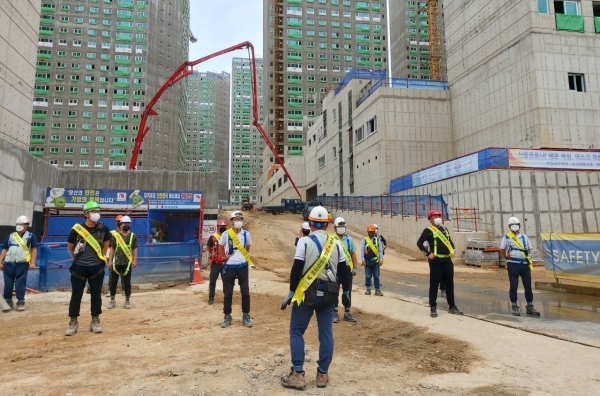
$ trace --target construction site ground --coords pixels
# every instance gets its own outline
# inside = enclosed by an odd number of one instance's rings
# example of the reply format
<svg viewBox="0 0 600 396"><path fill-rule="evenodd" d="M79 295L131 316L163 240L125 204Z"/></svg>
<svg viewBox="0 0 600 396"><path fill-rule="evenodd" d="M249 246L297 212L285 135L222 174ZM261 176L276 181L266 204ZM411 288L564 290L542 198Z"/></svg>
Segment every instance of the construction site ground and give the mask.
<svg viewBox="0 0 600 396"><path fill-rule="evenodd" d="M208 271L202 271L206 283L195 286L184 284L139 285L132 297L133 310L122 309L124 297L118 294L116 308L101 315L103 334L89 333L89 295L84 296L78 334L72 337L64 337L70 292L53 292L27 296L26 311L0 314L0 334L2 342L4 368L0 373L0 395L292 395L301 391L282 389L279 378L291 369L288 331L290 310L280 311L280 305L288 290L289 270L293 261L294 240L302 220L299 215L286 214L277 216L252 212L246 215L246 223L253 239L251 253L257 267L251 271L251 313L254 326L250 329L242 326L239 291L236 287L232 327L222 329L222 289L219 284L215 305L207 305ZM514 317L509 314L507 271L500 269L483 269L461 266L455 267L456 301L466 316L449 315L446 302L439 300L439 318L430 318L427 300L428 267L426 262L401 255L389 248L381 275L384 297L364 295L364 276L361 268L353 286L353 311L358 323L334 323L335 353L329 373L330 383L324 390L314 387L318 346L315 317L306 333L306 395L600 395L600 355L598 299L536 290L535 297L542 318ZM542 268L535 268L533 280L547 280ZM359 246L360 235L354 231L366 225L356 225L351 233ZM103 296L103 307L109 299Z"/></svg>

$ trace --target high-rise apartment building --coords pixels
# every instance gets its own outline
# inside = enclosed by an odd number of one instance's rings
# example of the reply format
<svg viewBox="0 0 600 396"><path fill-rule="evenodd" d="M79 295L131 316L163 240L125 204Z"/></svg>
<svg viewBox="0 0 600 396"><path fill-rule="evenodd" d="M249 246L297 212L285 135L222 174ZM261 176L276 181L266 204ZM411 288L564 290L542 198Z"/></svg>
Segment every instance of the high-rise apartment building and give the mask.
<svg viewBox="0 0 600 396"><path fill-rule="evenodd" d="M231 179L230 202L240 202L247 199L251 202L257 203L258 191L258 182L262 169L262 154L265 144L263 139L258 130L252 124L253 118L252 114L253 110L251 59L246 58L233 58L232 65L232 128L231 151ZM263 59L256 59L257 88L258 114L263 114Z"/></svg>
<svg viewBox="0 0 600 396"><path fill-rule="evenodd" d="M263 0L264 52L266 60L264 70L266 92L264 126L280 157L302 155L308 129L321 113L321 102L327 92L339 83L346 73L355 68L387 69L388 56L386 34L386 4L384 0L374 2L346 0ZM264 165L273 162L271 158L267 158Z"/></svg>
<svg viewBox="0 0 600 396"><path fill-rule="evenodd" d="M42 0L34 103L31 127L31 153L61 167L75 167L105 169L123 169L127 166L138 130L140 118L146 104L174 70L188 58L189 40L189 0L178 0L167 3L159 0L102 0L68 1ZM184 102L180 85L175 85L168 90L154 108L159 113L152 121L150 130L144 141L137 165L141 169L177 169L182 162L184 135L181 109Z"/></svg>
<svg viewBox="0 0 600 396"><path fill-rule="evenodd" d="M228 200L229 161L230 111L230 74L225 72L218 73L212 72L201 72L195 71L186 79L187 89L186 139L185 156L185 170L195 172L218 172L218 199L224 201Z"/></svg>
<svg viewBox="0 0 600 396"><path fill-rule="evenodd" d="M431 79L431 57L429 36L430 32L428 7L426 1L400 0L391 0L390 5L390 51L392 78ZM444 25L442 1L440 0L438 8L438 29L440 36L440 56L442 80L446 80L446 58L444 34Z"/></svg>

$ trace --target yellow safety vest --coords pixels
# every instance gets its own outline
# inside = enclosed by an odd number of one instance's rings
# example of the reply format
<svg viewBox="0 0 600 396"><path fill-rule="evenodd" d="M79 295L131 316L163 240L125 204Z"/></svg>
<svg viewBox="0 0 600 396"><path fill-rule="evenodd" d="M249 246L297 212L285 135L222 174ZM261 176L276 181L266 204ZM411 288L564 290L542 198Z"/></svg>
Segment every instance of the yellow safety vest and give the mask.
<svg viewBox="0 0 600 396"><path fill-rule="evenodd" d="M447 233L442 233L436 226L431 226L427 228L432 231L434 239L434 248L433 253L436 258L447 258L454 257L455 253L454 249L448 238L450 237ZM449 250L450 254L444 255L437 255L437 241L439 238L442 242Z"/></svg>
<svg viewBox="0 0 600 396"><path fill-rule="evenodd" d="M305 298L305 292L316 279L321 272L327 265L335 247L335 239L329 235L328 238L319 257L304 275L301 279L296 289L292 299L292 303L298 302L298 305L302 304Z"/></svg>
<svg viewBox="0 0 600 396"><path fill-rule="evenodd" d="M377 246L375 246L369 237L365 237L365 241L370 250L375 254L377 261L379 261L379 252ZM379 238L376 239L379 240Z"/></svg>
<svg viewBox="0 0 600 396"><path fill-rule="evenodd" d="M19 246L25 253L25 257L27 262L30 263L31 259L31 253L29 249L24 241L21 237L18 232L15 232L11 235L16 242Z"/></svg>
<svg viewBox="0 0 600 396"><path fill-rule="evenodd" d="M102 262L106 263L106 258L102 251L101 246L95 238L80 224L75 224L72 229L76 231L87 243L88 245L92 247Z"/></svg>
<svg viewBox="0 0 600 396"><path fill-rule="evenodd" d="M118 272L115 265L111 266L114 272L119 275L126 276L130 269L132 262L133 258L131 246L133 239L133 233L131 233L128 245L126 244L121 234L117 231L114 230L110 232L114 236L117 243L117 247L115 249L115 253L118 248L121 248L125 255L128 260L127 269L122 273Z"/></svg>
<svg viewBox="0 0 600 396"><path fill-rule="evenodd" d="M521 240L517 238L515 234L511 231L507 235L510 240L521 250L526 250ZM529 255L528 253L526 256L529 268L533 270L533 264L532 260Z"/></svg>
<svg viewBox="0 0 600 396"><path fill-rule="evenodd" d="M335 239L337 239L342 247L346 260L347 263L350 268L350 271L353 272L354 270L354 266L350 253L346 247L342 240L338 235L339 234L335 233L330 236L334 238Z"/></svg>
<svg viewBox="0 0 600 396"><path fill-rule="evenodd" d="M236 234L233 230L233 228L231 228L227 231L229 236L238 250L246 260L248 263L248 265L251 269L254 265L251 260L250 257L249 253L241 243Z"/></svg>

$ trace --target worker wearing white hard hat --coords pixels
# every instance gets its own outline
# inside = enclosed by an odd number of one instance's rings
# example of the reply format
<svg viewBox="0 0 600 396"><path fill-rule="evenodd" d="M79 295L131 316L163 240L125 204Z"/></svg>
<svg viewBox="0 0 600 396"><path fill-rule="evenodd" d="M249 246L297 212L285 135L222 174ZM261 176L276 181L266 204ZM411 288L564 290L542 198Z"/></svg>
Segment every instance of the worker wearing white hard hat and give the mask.
<svg viewBox="0 0 600 396"><path fill-rule="evenodd" d="M28 270L35 270L35 262L37 254L37 239L31 232L27 231L30 221L26 216L19 216L16 221L16 231L9 235L2 246L2 250L0 254L0 268L4 274L4 290L3 297L12 309L14 305L12 298L13 287L15 288L17 300L17 310L22 312L25 308L25 296Z"/></svg>
<svg viewBox="0 0 600 396"><path fill-rule="evenodd" d="M334 227L335 233L332 235L340 241L347 264L350 269L350 277L356 275L357 258L356 251L357 250L354 242L351 236L346 233L346 223L345 219L341 217L337 217L334 221ZM350 322L356 322L356 320L350 312L351 307L350 304L344 307L344 313L343 320ZM339 323L339 318L338 307L335 305L332 323ZM351 304L351 289L349 292L350 302Z"/></svg>
<svg viewBox="0 0 600 396"><path fill-rule="evenodd" d="M385 251L387 247L387 242L385 238L379 233L379 228L377 224L373 224L376 230L376 235L378 235L381 240L383 248L383 252L385 255Z"/></svg>
<svg viewBox="0 0 600 396"><path fill-rule="evenodd" d="M111 237L108 261L109 275L110 302L106 309L113 309L116 305L115 299L118 280L121 279L121 285L125 294L126 300L124 304L124 309L130 309L131 283L132 269L137 266L138 253L137 246L137 236L131 230L131 225L132 219L128 216L122 216L117 223L117 230L111 232Z"/></svg>
<svg viewBox="0 0 600 396"><path fill-rule="evenodd" d="M311 231L310 228L310 226L308 222L303 222L301 225L301 227L298 235L295 239L294 245L297 246L297 244L300 238L304 237L309 235Z"/></svg>
<svg viewBox="0 0 600 396"><path fill-rule="evenodd" d="M527 315L540 316L540 312L536 311L533 305L533 295L531 283L531 271L533 267L530 255L532 247L528 237L521 232L520 220L516 217L510 217L508 221L509 233L504 236L501 242L500 252L507 261L507 267L510 285L509 296L512 307L512 315L516 316L520 316L520 310L517 299L517 294L519 279L521 277L525 291L525 297L527 302L526 311Z"/></svg>

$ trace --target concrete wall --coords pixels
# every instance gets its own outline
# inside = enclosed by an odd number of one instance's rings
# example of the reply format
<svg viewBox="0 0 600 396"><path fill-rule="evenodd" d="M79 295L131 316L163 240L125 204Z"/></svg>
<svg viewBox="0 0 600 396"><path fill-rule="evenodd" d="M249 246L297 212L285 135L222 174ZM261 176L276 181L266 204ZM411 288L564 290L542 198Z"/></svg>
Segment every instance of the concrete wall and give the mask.
<svg viewBox="0 0 600 396"><path fill-rule="evenodd" d="M290 181L284 182L285 176L283 169L278 169L270 179L267 178L267 172L262 172L261 181L263 186L262 193L259 200L258 207L274 205L280 205L282 198L299 198ZM305 191L305 168L304 157L300 156L293 156L287 158L285 162L286 168L292 176L293 180L304 200L306 196ZM281 185L278 184L281 179Z"/></svg>

